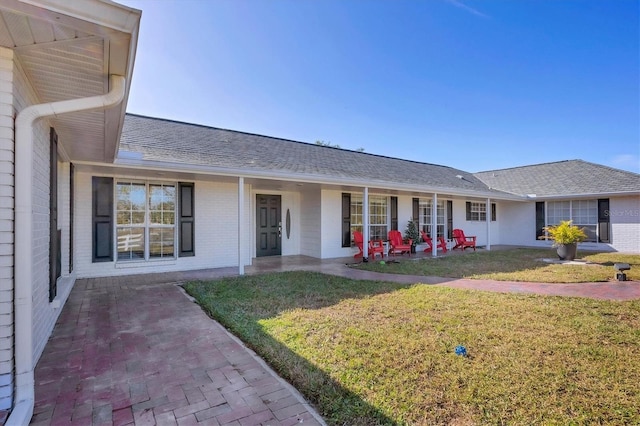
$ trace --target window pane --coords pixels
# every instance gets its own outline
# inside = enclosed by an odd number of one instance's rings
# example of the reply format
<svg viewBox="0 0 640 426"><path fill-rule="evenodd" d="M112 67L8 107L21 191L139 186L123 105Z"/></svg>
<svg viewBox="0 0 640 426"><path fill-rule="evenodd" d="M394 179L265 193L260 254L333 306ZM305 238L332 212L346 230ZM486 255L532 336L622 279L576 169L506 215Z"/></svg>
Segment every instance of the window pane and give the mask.
<svg viewBox="0 0 640 426"><path fill-rule="evenodd" d="M117 227L118 260L133 260L135 259L144 260L144 249L145 245L144 236L144 228L125 228Z"/></svg>
<svg viewBox="0 0 640 426"><path fill-rule="evenodd" d="M164 228L152 228L149 229L149 249L150 251L149 256L153 258L174 257L174 237L175 229L174 227Z"/></svg>
<svg viewBox="0 0 640 426"><path fill-rule="evenodd" d="M117 203L117 225L138 224L144 224L146 190L144 184L132 183L118 183L116 191Z"/></svg>
<svg viewBox="0 0 640 426"><path fill-rule="evenodd" d="M118 211L117 214L117 224L120 225L129 225L132 223L131 220L131 215L130 211Z"/></svg>
<svg viewBox="0 0 640 426"><path fill-rule="evenodd" d="M163 219L162 223L166 225L174 225L175 223L175 214L172 210L172 212L164 212L163 215Z"/></svg>

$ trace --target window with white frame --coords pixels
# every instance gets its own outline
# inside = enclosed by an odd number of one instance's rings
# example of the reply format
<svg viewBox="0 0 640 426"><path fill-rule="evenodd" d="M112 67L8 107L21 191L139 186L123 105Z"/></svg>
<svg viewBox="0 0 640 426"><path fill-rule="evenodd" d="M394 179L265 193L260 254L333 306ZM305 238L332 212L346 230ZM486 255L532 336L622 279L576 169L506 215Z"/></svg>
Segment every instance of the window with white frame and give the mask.
<svg viewBox="0 0 640 426"><path fill-rule="evenodd" d="M388 203L388 197L384 196L369 196L369 214L370 234L369 236L371 240L387 240L389 218Z"/></svg>
<svg viewBox="0 0 640 426"><path fill-rule="evenodd" d="M389 227L389 198L385 196L369 195L369 239L374 240L376 239L387 240L387 236ZM362 194L351 194L351 232L356 231L363 232L363 199Z"/></svg>
<svg viewBox="0 0 640 426"><path fill-rule="evenodd" d="M419 229L421 230L431 237L433 236L432 227L432 199L419 198ZM436 237L445 236L445 202L442 200L438 200L436 208L436 222L437 230Z"/></svg>
<svg viewBox="0 0 640 426"><path fill-rule="evenodd" d="M176 184L132 182L118 182L116 186L116 219L117 257L118 261L133 260L143 260L175 257L175 236L176 228L175 224L176 210Z"/></svg>
<svg viewBox="0 0 640 426"><path fill-rule="evenodd" d="M469 205L467 215L467 220L472 221L486 221L486 203L474 202L469 202L468 205Z"/></svg>
<svg viewBox="0 0 640 426"><path fill-rule="evenodd" d="M586 241L597 242L598 208L597 200L592 200L580 200L558 201L551 201L547 202L547 225L556 225L563 221L571 220L574 225L584 229L588 237Z"/></svg>

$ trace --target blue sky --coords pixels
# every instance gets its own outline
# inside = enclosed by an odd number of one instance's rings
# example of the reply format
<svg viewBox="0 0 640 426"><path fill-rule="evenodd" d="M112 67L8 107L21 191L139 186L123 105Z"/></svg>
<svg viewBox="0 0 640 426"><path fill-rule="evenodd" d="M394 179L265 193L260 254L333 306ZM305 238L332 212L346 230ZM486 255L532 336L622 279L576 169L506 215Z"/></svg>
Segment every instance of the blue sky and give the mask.
<svg viewBox="0 0 640 426"><path fill-rule="evenodd" d="M472 172L571 159L580 159L640 173L640 2L633 0L184 0L116 0L143 11L134 75L128 106L128 112L314 143L317 139L349 149L364 148L364 152L450 166Z"/></svg>

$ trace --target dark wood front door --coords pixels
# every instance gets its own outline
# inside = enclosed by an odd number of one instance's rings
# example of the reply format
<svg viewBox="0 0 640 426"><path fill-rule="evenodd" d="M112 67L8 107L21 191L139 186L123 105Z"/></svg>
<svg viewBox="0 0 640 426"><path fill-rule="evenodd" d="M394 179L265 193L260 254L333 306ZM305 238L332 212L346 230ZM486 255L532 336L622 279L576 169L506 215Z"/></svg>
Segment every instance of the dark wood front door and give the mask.
<svg viewBox="0 0 640 426"><path fill-rule="evenodd" d="M281 255L281 239L282 229L281 206L281 196L277 195L263 195L257 194L256 199L256 257Z"/></svg>

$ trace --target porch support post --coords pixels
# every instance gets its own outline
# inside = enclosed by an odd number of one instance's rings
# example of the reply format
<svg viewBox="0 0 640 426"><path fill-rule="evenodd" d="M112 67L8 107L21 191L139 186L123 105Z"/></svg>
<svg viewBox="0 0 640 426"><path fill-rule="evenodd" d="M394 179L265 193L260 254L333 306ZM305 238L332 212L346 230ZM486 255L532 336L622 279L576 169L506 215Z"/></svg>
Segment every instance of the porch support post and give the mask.
<svg viewBox="0 0 640 426"><path fill-rule="evenodd" d="M487 250L491 250L491 221L492 217L491 204L491 199L487 197L486 202L486 224L487 222L486 231L487 236L486 234L487 241L486 248Z"/></svg>
<svg viewBox="0 0 640 426"><path fill-rule="evenodd" d="M363 194L363 260L368 260L368 244L370 238L369 225L369 201L368 203L369 194L368 187L365 187Z"/></svg>
<svg viewBox="0 0 640 426"><path fill-rule="evenodd" d="M433 194L431 209L431 224L432 256L436 258L438 253L437 250L438 243L437 226L437 206L438 200L437 193Z"/></svg>
<svg viewBox="0 0 640 426"><path fill-rule="evenodd" d="M244 177L239 177L238 180L238 275L245 275L243 255L244 250L244 231L244 201Z"/></svg>

